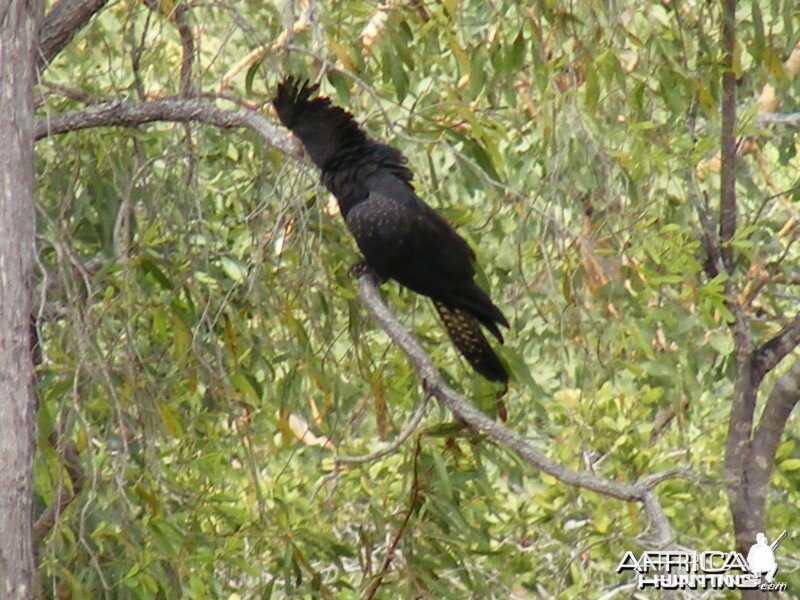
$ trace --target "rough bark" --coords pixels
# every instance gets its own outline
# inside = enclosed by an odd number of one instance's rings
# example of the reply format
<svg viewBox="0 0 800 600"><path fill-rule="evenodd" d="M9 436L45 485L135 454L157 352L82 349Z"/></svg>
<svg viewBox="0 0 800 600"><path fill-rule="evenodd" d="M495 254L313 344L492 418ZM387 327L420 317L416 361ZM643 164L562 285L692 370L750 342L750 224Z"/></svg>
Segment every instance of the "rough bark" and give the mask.
<svg viewBox="0 0 800 600"><path fill-rule="evenodd" d="M39 38L39 45L35 63L36 70L40 72L44 71L53 59L70 41L76 33L88 24L91 18L107 4L107 0L58 0L49 11L43 21Z"/></svg>
<svg viewBox="0 0 800 600"><path fill-rule="evenodd" d="M800 359L795 359L791 366L777 381L766 403L760 420L754 432L747 464L748 481L747 496L752 506L760 510L761 515L758 532L764 532L764 507L776 453L792 411L800 399Z"/></svg>
<svg viewBox="0 0 800 600"><path fill-rule="evenodd" d="M301 155L297 144L279 130L275 125L255 111L243 109L231 111L221 109L212 104L194 99L168 99L136 104L122 100L38 119L35 124L34 139L38 140L47 137L97 127L132 127L155 122L197 122L222 128L246 128L254 132L265 142L292 157L299 159Z"/></svg>
<svg viewBox="0 0 800 600"><path fill-rule="evenodd" d="M757 399L765 376L800 344L800 316L796 317L770 340L760 347L754 345L749 324L728 279L725 283L728 306L734 316L732 331L736 348L736 375L725 451L724 468L730 509L733 521L737 551L745 553L755 541L758 533L766 533L766 498L777 449L791 413L800 399L800 361L796 360L785 374L778 379L759 420L755 419ZM736 0L722 0L722 41L724 53L722 83L720 196L719 226L718 273L734 274L735 262L733 248L729 243L736 234L737 207L736 190L736 140L734 134L736 119L736 76L734 70L734 54L736 31ZM746 600L767 597L765 592L755 589L742 591L742 597Z"/></svg>
<svg viewBox="0 0 800 600"><path fill-rule="evenodd" d="M32 380L33 372L29 333L30 321L30 278L33 262L35 215L33 201L33 84L36 37L41 4L38 0L13 0L0 8L0 138L3 142L0 146L0 541L0 598L23 599L31 597L31 583L34 570L34 558L32 542L32 470L34 447L34 400Z"/></svg>

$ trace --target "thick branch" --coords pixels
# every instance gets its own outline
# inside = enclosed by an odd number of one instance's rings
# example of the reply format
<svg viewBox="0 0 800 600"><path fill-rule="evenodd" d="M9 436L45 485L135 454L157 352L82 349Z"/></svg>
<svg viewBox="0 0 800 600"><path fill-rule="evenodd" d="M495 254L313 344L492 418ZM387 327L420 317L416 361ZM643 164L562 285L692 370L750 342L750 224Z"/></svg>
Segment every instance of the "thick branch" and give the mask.
<svg viewBox="0 0 800 600"><path fill-rule="evenodd" d="M776 367L780 361L800 345L800 314L798 314L793 321L785 326L772 338L757 350L754 354L753 363L753 367L755 374L759 379L762 378Z"/></svg>
<svg viewBox="0 0 800 600"><path fill-rule="evenodd" d="M515 452L528 464L554 477L565 484L589 490L624 501L636 501L642 503L652 522L655 533L655 544L668 545L672 543L672 535L669 523L652 491L652 487L642 483L629 484L598 477L590 473L573 471L550 459L524 439L479 411L445 383L432 361L412 334L404 329L381 300L377 287L378 283L374 274L368 272L361 275L358 280L358 295L384 331L408 356L413 365L423 379L426 391L433 395L457 417L473 430L483 433L499 445Z"/></svg>
<svg viewBox="0 0 800 600"><path fill-rule="evenodd" d="M36 119L35 124L35 141L47 137L94 127L131 127L154 122L198 122L222 128L246 128L257 134L263 141L288 155L299 159L301 155L297 146L274 125L256 112L243 109L229 111L195 99L166 99L143 103L134 103L126 101L118 101Z"/></svg>
<svg viewBox="0 0 800 600"><path fill-rule="evenodd" d="M93 16L104 8L108 0L58 0L44 18L40 31L38 53L36 60L36 71L42 73L53 59L70 41L77 32L87 25Z"/></svg>
<svg viewBox="0 0 800 600"><path fill-rule="evenodd" d="M35 234L33 124L34 49L43 1L28 0L0 3L0 483L0 596L9 599L25 599L33 597L32 582L35 569L31 524L35 438L35 396L33 388L34 375L30 344L30 277L33 268Z"/></svg>
<svg viewBox="0 0 800 600"><path fill-rule="evenodd" d="M753 368L753 346L748 322L727 278L725 285L728 306L735 318L731 326L736 350L736 375L725 447L724 469L729 498L738 544L741 548L745 539L750 537L751 521L742 519L742 515L750 514L754 510L746 495L748 474L746 468L749 454L758 386L760 382ZM736 77L734 67L734 54L736 27L736 0L722 0L722 24L723 66L722 83L720 200L719 223L719 245L722 260L728 274L733 273L733 249L729 243L735 235L737 211L736 196L736 141L734 135L734 128L736 116Z"/></svg>
<svg viewBox="0 0 800 600"><path fill-rule="evenodd" d="M776 452L791 412L800 400L800 359L796 359L789 370L778 379L767 402L753 436L747 468L748 476L748 496L751 500L758 500L763 507Z"/></svg>
<svg viewBox="0 0 800 600"><path fill-rule="evenodd" d="M181 94L185 96L189 96L193 93L192 78L192 68L194 60L195 47L194 38L191 27L188 20L188 9L186 4L180 4L175 8L173 18L181 40L182 49L181 70L180 69Z"/></svg>

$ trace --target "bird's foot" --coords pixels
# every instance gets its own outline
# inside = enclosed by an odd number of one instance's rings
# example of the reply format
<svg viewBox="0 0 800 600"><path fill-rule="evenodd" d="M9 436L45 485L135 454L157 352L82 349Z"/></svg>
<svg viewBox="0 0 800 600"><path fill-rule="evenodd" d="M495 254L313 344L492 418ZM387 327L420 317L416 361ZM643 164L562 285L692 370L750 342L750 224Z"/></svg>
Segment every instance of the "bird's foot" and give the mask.
<svg viewBox="0 0 800 600"><path fill-rule="evenodd" d="M386 281L386 278L380 276L363 261L358 261L349 268L348 273L351 277L357 279L366 276L371 277L376 284L379 285Z"/></svg>
<svg viewBox="0 0 800 600"><path fill-rule="evenodd" d="M349 267L348 273L352 278L357 278L372 272L368 265L363 261L358 261Z"/></svg>

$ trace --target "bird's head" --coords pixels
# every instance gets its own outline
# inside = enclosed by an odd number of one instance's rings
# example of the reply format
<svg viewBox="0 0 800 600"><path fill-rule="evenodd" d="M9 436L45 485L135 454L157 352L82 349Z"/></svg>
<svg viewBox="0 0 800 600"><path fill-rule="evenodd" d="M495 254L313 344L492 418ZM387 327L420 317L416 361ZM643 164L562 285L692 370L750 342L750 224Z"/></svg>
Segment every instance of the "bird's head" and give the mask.
<svg viewBox="0 0 800 600"><path fill-rule="evenodd" d="M328 98L317 98L312 102L310 98L319 88L319 84L311 85L308 80L302 81L298 78L293 76L288 76L277 86L277 92L272 103L282 124L291 131L312 104L329 103Z"/></svg>
<svg viewBox="0 0 800 600"><path fill-rule="evenodd" d="M282 124L289 129L299 138L313 162L322 169L343 143L364 144L367 139L365 133L360 129L350 113L332 104L330 99L324 96L311 97L318 91L319 85L312 85L306 80L302 81L295 76L287 76L278 86L277 91L272 103Z"/></svg>

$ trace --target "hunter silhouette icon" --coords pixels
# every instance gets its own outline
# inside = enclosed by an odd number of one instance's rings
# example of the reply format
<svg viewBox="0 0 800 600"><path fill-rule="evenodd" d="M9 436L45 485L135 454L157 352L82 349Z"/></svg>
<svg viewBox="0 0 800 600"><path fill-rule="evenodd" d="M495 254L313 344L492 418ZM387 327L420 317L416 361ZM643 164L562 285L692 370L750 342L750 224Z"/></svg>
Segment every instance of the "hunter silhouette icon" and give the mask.
<svg viewBox="0 0 800 600"><path fill-rule="evenodd" d="M778 567L774 555L774 550L787 534L785 530L772 545L768 545L766 536L762 533L758 533L756 537L756 543L750 548L747 558L747 562L751 572L755 575L759 576L764 575L767 583L772 583Z"/></svg>

